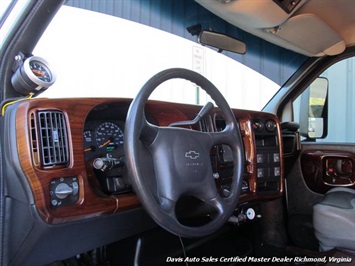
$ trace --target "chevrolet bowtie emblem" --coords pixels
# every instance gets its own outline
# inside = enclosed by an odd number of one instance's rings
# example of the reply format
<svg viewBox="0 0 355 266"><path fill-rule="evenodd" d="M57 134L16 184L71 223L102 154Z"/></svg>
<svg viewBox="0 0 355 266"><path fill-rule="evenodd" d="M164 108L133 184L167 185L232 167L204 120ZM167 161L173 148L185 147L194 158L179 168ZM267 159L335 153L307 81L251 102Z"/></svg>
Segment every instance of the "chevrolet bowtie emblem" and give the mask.
<svg viewBox="0 0 355 266"><path fill-rule="evenodd" d="M185 153L185 157L188 158L195 160L195 159L199 158L200 154L195 151L190 151Z"/></svg>

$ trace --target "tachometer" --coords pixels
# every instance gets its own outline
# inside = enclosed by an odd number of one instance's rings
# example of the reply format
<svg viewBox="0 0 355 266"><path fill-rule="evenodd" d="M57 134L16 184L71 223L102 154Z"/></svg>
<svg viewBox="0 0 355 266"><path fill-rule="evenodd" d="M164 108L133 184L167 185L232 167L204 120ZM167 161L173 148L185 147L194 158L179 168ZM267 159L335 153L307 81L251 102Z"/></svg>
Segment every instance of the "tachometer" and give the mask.
<svg viewBox="0 0 355 266"><path fill-rule="evenodd" d="M123 133L121 129L115 124L111 122L106 122L102 124L97 128L96 133L96 141L99 149L100 148L106 148L106 150L110 151L114 149L123 144Z"/></svg>

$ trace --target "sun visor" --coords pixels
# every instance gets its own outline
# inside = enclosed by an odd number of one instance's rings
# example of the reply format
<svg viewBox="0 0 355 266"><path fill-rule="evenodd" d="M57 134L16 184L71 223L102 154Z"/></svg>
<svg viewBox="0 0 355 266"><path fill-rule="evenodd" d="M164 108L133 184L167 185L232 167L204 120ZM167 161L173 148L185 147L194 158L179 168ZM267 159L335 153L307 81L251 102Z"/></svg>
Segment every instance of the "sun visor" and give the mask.
<svg viewBox="0 0 355 266"><path fill-rule="evenodd" d="M306 51L314 56L333 55L339 54L345 50L346 46L344 41L338 33L336 32L322 20L318 16L311 14L303 14L292 17L282 24L274 34L279 37Z"/></svg>
<svg viewBox="0 0 355 266"><path fill-rule="evenodd" d="M247 29L252 28L256 29L274 27L283 23L296 11L308 0L297 0L291 12L287 12L282 8L280 3L284 1L276 0L194 0L202 6L209 10L213 13L234 25L243 29Z"/></svg>

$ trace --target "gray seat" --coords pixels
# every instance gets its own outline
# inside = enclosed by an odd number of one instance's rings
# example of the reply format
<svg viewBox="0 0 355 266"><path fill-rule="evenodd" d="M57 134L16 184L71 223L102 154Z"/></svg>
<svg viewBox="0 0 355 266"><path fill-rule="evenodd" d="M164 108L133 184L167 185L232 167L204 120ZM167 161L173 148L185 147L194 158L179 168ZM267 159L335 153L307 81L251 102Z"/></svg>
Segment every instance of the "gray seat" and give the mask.
<svg viewBox="0 0 355 266"><path fill-rule="evenodd" d="M355 190L348 188L339 188L341 187L332 189L326 193L323 199L313 207L313 222L315 233L320 245L320 251L327 251L336 248L354 250L355 252Z"/></svg>

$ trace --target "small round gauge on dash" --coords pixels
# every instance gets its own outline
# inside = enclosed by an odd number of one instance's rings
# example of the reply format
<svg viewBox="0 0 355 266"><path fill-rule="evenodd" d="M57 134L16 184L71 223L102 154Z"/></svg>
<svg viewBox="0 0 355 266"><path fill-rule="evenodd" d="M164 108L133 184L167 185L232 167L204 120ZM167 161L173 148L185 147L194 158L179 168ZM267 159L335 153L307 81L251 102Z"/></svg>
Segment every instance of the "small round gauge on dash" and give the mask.
<svg viewBox="0 0 355 266"><path fill-rule="evenodd" d="M275 131L277 126L274 120L268 120L267 122L266 120L265 126L267 131L272 132L274 132Z"/></svg>
<svg viewBox="0 0 355 266"><path fill-rule="evenodd" d="M264 127L264 123L259 119L255 119L253 122L253 125L252 126L255 131L259 132L263 131Z"/></svg>
<svg viewBox="0 0 355 266"><path fill-rule="evenodd" d="M33 74L39 79L44 82L49 83L52 81L52 74L48 67L42 62L37 60L33 60L29 61L29 67Z"/></svg>
<svg viewBox="0 0 355 266"><path fill-rule="evenodd" d="M47 61L41 57L35 56L31 56L26 59L21 66L17 69L12 77L11 82L16 91L25 96L31 93L38 94L42 92L52 85L55 81L56 77L54 73L51 69Z"/></svg>

